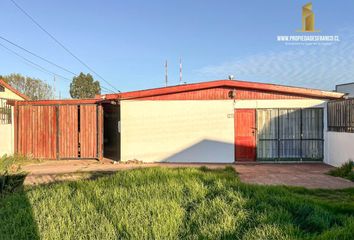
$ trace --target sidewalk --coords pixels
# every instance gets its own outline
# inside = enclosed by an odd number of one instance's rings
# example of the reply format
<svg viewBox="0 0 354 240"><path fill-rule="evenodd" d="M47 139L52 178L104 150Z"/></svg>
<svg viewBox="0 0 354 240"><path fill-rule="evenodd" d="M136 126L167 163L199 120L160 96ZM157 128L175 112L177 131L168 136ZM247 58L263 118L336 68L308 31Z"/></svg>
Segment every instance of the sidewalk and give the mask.
<svg viewBox="0 0 354 240"><path fill-rule="evenodd" d="M64 161L46 161L42 163L24 166L23 170L29 173L26 178L24 184L29 185L44 184L59 181L66 181L93 178L91 177L101 176L106 173L114 173L115 171L133 169L147 167L168 167L172 168L183 167L198 167L205 166L212 169L219 168L223 168L227 166L231 166L235 168L243 182L254 184L267 185L276 185L297 186L309 188L340 189L345 188L354 187L354 183L345 179L330 176L326 174L332 167L323 163L305 164L292 163L288 164L263 164L259 163L245 164L238 163L236 164L219 164L197 163L120 163L114 164L110 161L103 161L99 162L94 160L68 160Z"/></svg>

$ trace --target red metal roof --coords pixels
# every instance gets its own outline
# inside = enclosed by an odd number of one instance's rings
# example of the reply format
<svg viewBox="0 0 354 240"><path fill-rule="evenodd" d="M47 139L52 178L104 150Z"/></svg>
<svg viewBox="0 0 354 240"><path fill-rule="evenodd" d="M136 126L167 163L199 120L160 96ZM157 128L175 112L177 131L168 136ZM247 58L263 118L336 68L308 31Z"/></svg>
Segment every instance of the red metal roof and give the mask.
<svg viewBox="0 0 354 240"><path fill-rule="evenodd" d="M109 94L97 96L99 98L108 100L121 99L119 100L130 99L137 99L147 97L177 93L184 92L192 91L211 88L222 87L238 88L259 90L269 92L275 92L284 93L307 97L311 98L332 99L337 99L342 98L345 94L336 92L326 91L315 89L296 87L280 85L263 83L242 81L238 80L218 80L214 81L180 85L160 88L126 92L114 94Z"/></svg>
<svg viewBox="0 0 354 240"><path fill-rule="evenodd" d="M0 79L0 85L1 85L13 92L17 95L21 97L25 100L29 100L31 99L27 96L21 93L10 85L4 81L5 80Z"/></svg>

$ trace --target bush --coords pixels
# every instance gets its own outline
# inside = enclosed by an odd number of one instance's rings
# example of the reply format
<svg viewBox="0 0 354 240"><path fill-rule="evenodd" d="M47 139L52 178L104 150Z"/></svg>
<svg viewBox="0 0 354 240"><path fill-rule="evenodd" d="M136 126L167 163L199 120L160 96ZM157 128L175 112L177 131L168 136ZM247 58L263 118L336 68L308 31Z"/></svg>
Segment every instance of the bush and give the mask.
<svg viewBox="0 0 354 240"><path fill-rule="evenodd" d="M351 160L349 160L349 161L345 163L340 167L330 171L329 174L330 175L338 177L346 178L352 181L354 181L354 172L353 170L354 166L354 162Z"/></svg>

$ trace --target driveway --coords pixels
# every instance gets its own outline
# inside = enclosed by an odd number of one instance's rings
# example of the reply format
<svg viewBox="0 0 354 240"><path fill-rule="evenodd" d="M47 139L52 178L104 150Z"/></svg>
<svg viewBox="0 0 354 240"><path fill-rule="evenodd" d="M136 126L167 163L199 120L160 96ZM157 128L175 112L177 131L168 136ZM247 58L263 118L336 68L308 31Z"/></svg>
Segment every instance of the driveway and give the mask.
<svg viewBox="0 0 354 240"><path fill-rule="evenodd" d="M226 166L233 166L239 174L241 181L254 184L271 185L278 185L297 186L309 188L339 189L344 188L354 187L354 183L348 180L330 176L325 173L334 168L323 163L309 164L270 164L266 163L244 164L199 164L177 163L146 163L142 164L136 163L123 164L125 163L113 164L108 161L104 161L100 162L92 160L72 160L70 161L48 161L38 164L24 166L23 170L29 173L25 180L24 184L28 185L32 185L48 183L58 181L74 180L87 177L88 178L92 176L92 173L113 172L121 170L131 169L143 167L190 167L196 167L205 166L209 168L223 168Z"/></svg>

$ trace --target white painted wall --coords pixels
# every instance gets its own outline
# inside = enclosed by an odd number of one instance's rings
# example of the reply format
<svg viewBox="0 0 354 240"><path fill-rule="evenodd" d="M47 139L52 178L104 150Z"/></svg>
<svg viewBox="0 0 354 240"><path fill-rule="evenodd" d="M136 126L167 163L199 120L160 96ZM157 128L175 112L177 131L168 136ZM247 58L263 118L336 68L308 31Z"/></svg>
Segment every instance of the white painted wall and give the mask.
<svg viewBox="0 0 354 240"><path fill-rule="evenodd" d="M338 167L349 160L350 159L354 161L354 133L336 132L327 132L327 148L328 152L327 155L327 159L325 159L325 163L329 164L330 165Z"/></svg>
<svg viewBox="0 0 354 240"><path fill-rule="evenodd" d="M232 100L203 100L199 101L195 100L189 101L121 101L121 160L126 161L135 159L147 162L204 162L227 163L234 162L234 121L233 117L234 109Z"/></svg>
<svg viewBox="0 0 354 240"><path fill-rule="evenodd" d="M282 99L280 100L235 100L234 105L235 109L248 109L281 108L313 108L317 107L321 108L325 108L327 104L327 100L311 99Z"/></svg>
<svg viewBox="0 0 354 240"><path fill-rule="evenodd" d="M121 160L125 161L137 159L146 162L217 162L221 163L234 161L234 118L233 120L234 109L251 108L251 109L270 108L324 108L324 163L329 161L328 151L327 116L327 101L314 99L291 99L289 100L214 100L208 101L204 100L178 101L141 101L137 100L125 101L121 101Z"/></svg>
<svg viewBox="0 0 354 240"><path fill-rule="evenodd" d="M0 124L0 157L4 155L4 154L11 155L14 153L14 115L13 106L12 108L12 124Z"/></svg>

